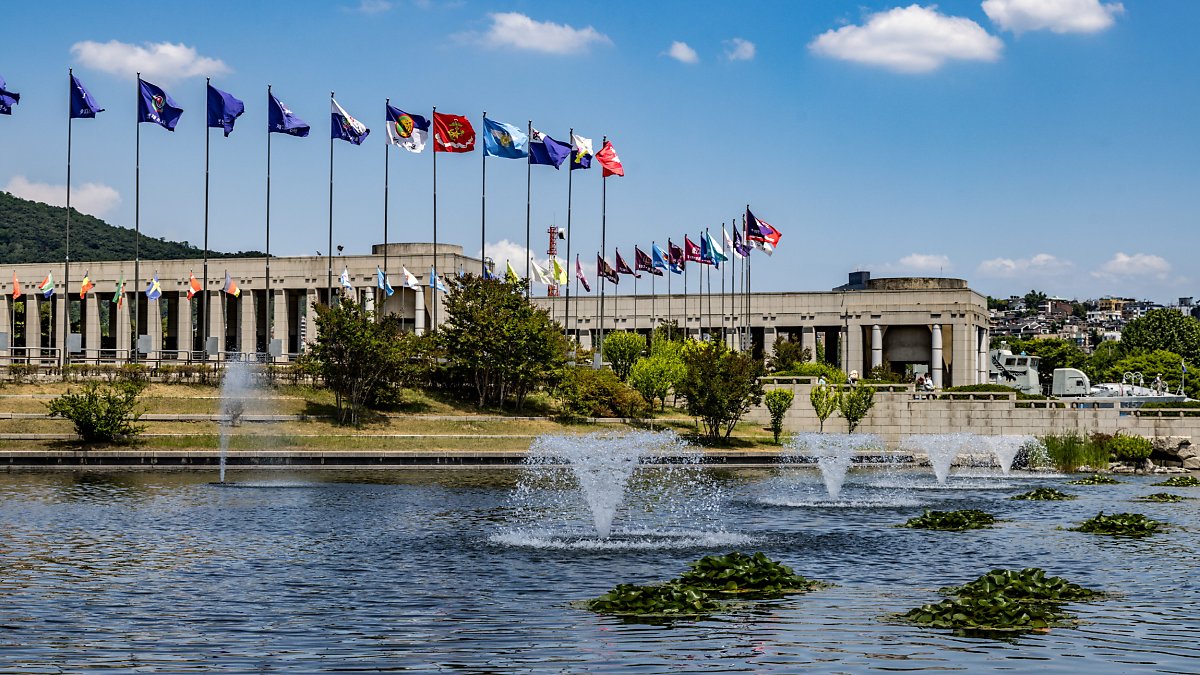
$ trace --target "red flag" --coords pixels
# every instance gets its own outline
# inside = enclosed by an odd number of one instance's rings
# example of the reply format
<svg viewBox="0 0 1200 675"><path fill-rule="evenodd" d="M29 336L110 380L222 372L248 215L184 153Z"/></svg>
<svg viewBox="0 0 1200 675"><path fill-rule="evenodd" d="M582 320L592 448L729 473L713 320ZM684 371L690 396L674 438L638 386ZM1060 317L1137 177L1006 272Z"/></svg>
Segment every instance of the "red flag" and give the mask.
<svg viewBox="0 0 1200 675"><path fill-rule="evenodd" d="M195 278L194 274L189 273L189 287L187 293L187 297L189 300L202 291L202 286L199 281Z"/></svg>
<svg viewBox="0 0 1200 675"><path fill-rule="evenodd" d="M620 254L617 249L615 254L616 268L616 273L634 276L636 278L640 278L641 275L636 273L628 264Z"/></svg>
<svg viewBox="0 0 1200 675"><path fill-rule="evenodd" d="M606 279L614 284L619 284L619 278L617 273L607 261L597 254L597 279Z"/></svg>
<svg viewBox="0 0 1200 675"><path fill-rule="evenodd" d="M701 262L701 255L700 248L697 244L693 242L685 234L684 249L684 257L686 261L690 261Z"/></svg>
<svg viewBox="0 0 1200 675"><path fill-rule="evenodd" d="M602 167L602 177L606 177L611 175L624 176L624 170L618 155L610 142L606 140L603 145L602 149L596 153L595 157Z"/></svg>
<svg viewBox="0 0 1200 675"><path fill-rule="evenodd" d="M13 283L12 296L14 300L19 299L22 295L22 290L16 273L14 270L13 277Z"/></svg>
<svg viewBox="0 0 1200 675"><path fill-rule="evenodd" d="M469 120L463 116L439 113L434 113L433 117L434 137L434 152L470 152L474 150L476 134Z"/></svg>
<svg viewBox="0 0 1200 675"><path fill-rule="evenodd" d="M589 283L581 265L579 256L577 253L576 268L576 276L579 281L587 292L591 292L590 284Z"/></svg>

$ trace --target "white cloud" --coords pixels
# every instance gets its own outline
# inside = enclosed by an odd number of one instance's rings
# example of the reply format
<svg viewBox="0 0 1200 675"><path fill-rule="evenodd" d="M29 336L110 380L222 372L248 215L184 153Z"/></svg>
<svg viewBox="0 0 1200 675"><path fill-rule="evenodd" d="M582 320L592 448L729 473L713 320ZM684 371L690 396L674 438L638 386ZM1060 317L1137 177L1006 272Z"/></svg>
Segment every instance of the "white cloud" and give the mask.
<svg viewBox="0 0 1200 675"><path fill-rule="evenodd" d="M678 41L673 41L666 54L670 57L683 63L694 64L698 62L699 58L697 52L691 47L684 42Z"/></svg>
<svg viewBox="0 0 1200 675"><path fill-rule="evenodd" d="M733 38L724 42L726 46L725 56L730 61L734 61L753 60L756 54L756 44L741 38Z"/></svg>
<svg viewBox="0 0 1200 675"><path fill-rule="evenodd" d="M72 55L85 67L132 79L138 71L147 80L168 82L198 76L215 76L225 74L232 71L222 60L199 55L194 47L166 42L136 45L113 40L106 43L90 41L77 42L71 48Z"/></svg>
<svg viewBox="0 0 1200 675"><path fill-rule="evenodd" d="M1073 268L1073 262L1045 253L1039 253L1027 258L995 258L981 262L977 270L978 274L987 277L1010 278L1044 278L1065 274Z"/></svg>
<svg viewBox="0 0 1200 675"><path fill-rule="evenodd" d="M1056 33L1092 33L1102 31L1112 26L1116 16L1125 12L1121 2L1103 3L1099 0L983 0L982 9L996 26L1017 33L1038 30L1049 30Z"/></svg>
<svg viewBox="0 0 1200 675"><path fill-rule="evenodd" d="M949 257L941 254L930 254L912 253L900 259L899 264L904 268L921 271L939 271L952 269L952 265Z"/></svg>
<svg viewBox="0 0 1200 675"><path fill-rule="evenodd" d="M525 264L528 254L524 244L520 244L504 239L494 243L487 243L486 247L487 255L495 261L495 271L502 276L506 270L506 265L510 260L518 275L523 277L525 273ZM478 270L469 270L465 271L478 274Z"/></svg>
<svg viewBox="0 0 1200 675"><path fill-rule="evenodd" d="M591 26L579 30L569 25L535 21L522 13L489 13L493 25L481 36L466 35L465 37L477 39L487 46L495 48L508 48L562 55L586 52L592 44L612 44L611 40Z"/></svg>
<svg viewBox="0 0 1200 675"><path fill-rule="evenodd" d="M72 187L72 208L80 212L100 217L109 212L122 201L118 191L107 185L95 183L85 183ZM20 175L13 177L3 189L14 196L55 206L65 206L66 186L33 182Z"/></svg>
<svg viewBox="0 0 1200 675"><path fill-rule="evenodd" d="M377 14L389 11L394 4L388 0L360 0L357 11L364 14Z"/></svg>
<svg viewBox="0 0 1200 675"><path fill-rule="evenodd" d="M950 60L995 61L999 59L1004 43L970 19L939 14L934 6L927 8L914 4L869 15L864 25L850 25L828 31L815 38L809 45L810 50L819 55L875 66L902 73L922 73L934 71Z"/></svg>
<svg viewBox="0 0 1200 675"><path fill-rule="evenodd" d="M1161 280L1167 280L1172 270L1171 264L1163 258L1154 254L1137 253L1130 255L1123 252L1117 252L1112 258L1100 266L1098 270L1092 273L1093 277L1110 279L1137 277L1151 277Z"/></svg>

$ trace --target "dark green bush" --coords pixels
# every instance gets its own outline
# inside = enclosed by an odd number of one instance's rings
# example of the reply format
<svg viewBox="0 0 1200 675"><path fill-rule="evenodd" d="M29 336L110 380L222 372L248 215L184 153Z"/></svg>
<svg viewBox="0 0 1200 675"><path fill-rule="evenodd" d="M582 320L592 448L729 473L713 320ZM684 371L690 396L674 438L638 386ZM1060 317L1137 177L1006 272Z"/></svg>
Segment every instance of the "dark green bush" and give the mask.
<svg viewBox="0 0 1200 675"><path fill-rule="evenodd" d="M1141 461L1150 457L1152 450L1152 443L1146 438L1139 436L1116 435L1107 442L1107 449L1117 460L1126 461Z"/></svg>
<svg viewBox="0 0 1200 675"><path fill-rule="evenodd" d="M76 431L85 442L104 442L127 441L143 431L145 427L136 424L142 413L138 408L140 395L144 385L133 381L124 381L111 386L102 387L96 383L87 383L79 393L70 390L65 394L51 401L47 405L51 417L62 417L72 421Z"/></svg>
<svg viewBox="0 0 1200 675"><path fill-rule="evenodd" d="M568 368L558 388L562 409L566 414L589 417L614 417L637 418L643 417L649 413L650 405L640 393L620 380L611 370L597 370L586 366Z"/></svg>

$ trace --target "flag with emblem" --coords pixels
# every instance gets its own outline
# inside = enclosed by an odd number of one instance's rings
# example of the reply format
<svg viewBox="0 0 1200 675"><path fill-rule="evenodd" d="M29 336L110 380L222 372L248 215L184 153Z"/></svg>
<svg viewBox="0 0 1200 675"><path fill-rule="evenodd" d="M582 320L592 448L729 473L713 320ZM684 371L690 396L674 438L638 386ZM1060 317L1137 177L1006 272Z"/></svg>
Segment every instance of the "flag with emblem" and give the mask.
<svg viewBox="0 0 1200 675"><path fill-rule="evenodd" d="M192 273L189 273L189 277L187 294L187 298L190 300L196 295L200 293L203 289L201 284Z"/></svg>
<svg viewBox="0 0 1200 675"><path fill-rule="evenodd" d="M123 306L124 296L124 289L125 281L122 274L116 284L114 295L112 302L119 308Z"/></svg>
<svg viewBox="0 0 1200 675"><path fill-rule="evenodd" d="M517 273L512 266L510 259L506 263L506 267L505 280L510 283L515 283L519 281L519 277Z"/></svg>
<svg viewBox="0 0 1200 675"><path fill-rule="evenodd" d="M393 295L394 291L386 275L378 265L377 268L377 288L384 291L385 297L389 297Z"/></svg>
<svg viewBox="0 0 1200 675"><path fill-rule="evenodd" d="M437 276L435 268L431 266L429 280L429 286L437 291L448 292L446 286L442 283L441 279Z"/></svg>
<svg viewBox="0 0 1200 675"><path fill-rule="evenodd" d="M272 94L268 92L268 133L281 133L298 137L308 137L311 127L303 120L297 116Z"/></svg>
<svg viewBox="0 0 1200 675"><path fill-rule="evenodd" d="M605 279L614 284L619 284L619 279L617 271L601 256L597 253L597 277L600 279Z"/></svg>
<svg viewBox="0 0 1200 675"><path fill-rule="evenodd" d="M548 286L554 285L554 280L547 269L538 264L535 260L531 260L531 267L538 280L538 283Z"/></svg>
<svg viewBox="0 0 1200 675"><path fill-rule="evenodd" d="M569 284L569 276L566 269L558 260L556 256L549 258L550 269L553 279L560 285L565 285Z"/></svg>
<svg viewBox="0 0 1200 675"><path fill-rule="evenodd" d="M612 176L613 175L623 177L624 173L623 166L611 142L605 139L602 149L594 155L602 168L602 177Z"/></svg>
<svg viewBox="0 0 1200 675"><path fill-rule="evenodd" d="M162 291L160 283L156 273L155 273L145 289L145 294L148 300L157 300L162 296Z"/></svg>
<svg viewBox="0 0 1200 675"><path fill-rule="evenodd" d="M105 109L99 107L92 95L77 77L71 74L70 79L69 114L70 118L93 118Z"/></svg>
<svg viewBox="0 0 1200 675"><path fill-rule="evenodd" d="M652 242L652 252L651 250L652 266L656 269L661 270L665 270L669 269L668 261L668 256L657 244Z"/></svg>
<svg viewBox="0 0 1200 675"><path fill-rule="evenodd" d="M12 106L16 105L20 99L20 94L10 91L3 77L0 77L0 114L10 115L12 111Z"/></svg>
<svg viewBox="0 0 1200 675"><path fill-rule="evenodd" d="M84 299L89 290L91 290L94 286L93 282L90 279L90 271L84 273L85 274L81 283L79 295L80 299Z"/></svg>
<svg viewBox="0 0 1200 675"><path fill-rule="evenodd" d="M48 272L48 273L41 283L39 284L38 289L43 295L47 299L53 296L54 292L54 282L52 272Z"/></svg>
<svg viewBox="0 0 1200 675"><path fill-rule="evenodd" d="M475 131L469 120L464 116L434 112L433 119L434 151L458 153L473 152L475 144Z"/></svg>
<svg viewBox="0 0 1200 675"><path fill-rule="evenodd" d="M184 110L175 103L175 102L162 88L139 78L138 83L139 92L138 101L138 123L153 123L173 132Z"/></svg>
<svg viewBox="0 0 1200 675"><path fill-rule="evenodd" d="M583 286L586 292L591 292L590 286L581 264L579 255L577 253L576 268L576 278Z"/></svg>
<svg viewBox="0 0 1200 675"><path fill-rule="evenodd" d="M331 138L347 141L356 145L360 145L370 132L366 126L348 113L331 96Z"/></svg>
<svg viewBox="0 0 1200 675"><path fill-rule="evenodd" d="M619 249L615 249L615 269L618 274L624 274L633 276L639 279L641 275L635 272L624 259L619 252Z"/></svg>
<svg viewBox="0 0 1200 675"><path fill-rule="evenodd" d="M662 276L663 272L655 264L651 256L642 251L639 247L635 246L635 268L639 271L644 271L656 276Z"/></svg>
<svg viewBox="0 0 1200 675"><path fill-rule="evenodd" d="M686 258L683 249L676 245L668 239L669 269L673 274L683 274L686 263Z"/></svg>
<svg viewBox="0 0 1200 675"><path fill-rule="evenodd" d="M236 297L240 297L240 289L235 281L226 270L225 275L225 279L222 291L228 295Z"/></svg>
<svg viewBox="0 0 1200 675"><path fill-rule="evenodd" d="M551 165L558 169L565 160L571 155L571 145L564 142L558 141L536 129L532 129L530 143L529 164Z"/></svg>
<svg viewBox="0 0 1200 675"><path fill-rule="evenodd" d="M428 120L422 116L410 114L387 103L386 108L388 143L400 147L410 152L421 153L425 147L429 132L430 125Z"/></svg>
<svg viewBox="0 0 1200 675"><path fill-rule="evenodd" d="M354 289L347 267L344 267L343 271L339 277L339 282L343 290L348 293L352 293Z"/></svg>
<svg viewBox="0 0 1200 675"><path fill-rule="evenodd" d="M484 152L486 156L514 159L526 158L529 154L529 139L527 133L513 125L497 121L484 117Z"/></svg>
<svg viewBox="0 0 1200 675"><path fill-rule="evenodd" d="M755 217L748 207L745 214L746 222L746 239L756 247L771 255L778 244L782 235L777 229L765 222Z"/></svg>
<svg viewBox="0 0 1200 675"><path fill-rule="evenodd" d="M572 133L571 170L580 169L586 169L590 168L593 155L592 144L592 140Z"/></svg>
<svg viewBox="0 0 1200 675"><path fill-rule="evenodd" d="M405 287L416 290L420 288L420 283L416 276L406 269L406 267L402 267L402 271L405 281Z"/></svg>
<svg viewBox="0 0 1200 675"><path fill-rule="evenodd" d="M236 119L244 113L244 103L229 93L216 88L208 83L207 88L207 128L223 128L225 138L232 133Z"/></svg>
<svg viewBox="0 0 1200 675"><path fill-rule="evenodd" d="M685 238L683 250L685 260L691 262L702 262L701 251L699 246L695 243L691 241L689 237L685 234Z"/></svg>

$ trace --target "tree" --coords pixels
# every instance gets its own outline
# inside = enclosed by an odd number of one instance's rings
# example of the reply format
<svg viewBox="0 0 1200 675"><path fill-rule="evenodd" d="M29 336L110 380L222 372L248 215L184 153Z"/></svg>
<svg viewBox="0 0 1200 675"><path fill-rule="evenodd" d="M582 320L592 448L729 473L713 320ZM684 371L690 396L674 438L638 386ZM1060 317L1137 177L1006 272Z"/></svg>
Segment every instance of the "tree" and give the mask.
<svg viewBox="0 0 1200 675"><path fill-rule="evenodd" d="M1124 354L1164 350L1180 355L1190 363L1200 363L1200 322L1173 309L1164 308L1149 311L1142 317L1131 321L1123 328L1120 343Z"/></svg>
<svg viewBox="0 0 1200 675"><path fill-rule="evenodd" d="M1104 341L1095 346L1087 361L1084 370L1094 384L1101 382L1114 365L1122 358L1121 347L1120 343L1116 341Z"/></svg>
<svg viewBox="0 0 1200 675"><path fill-rule="evenodd" d="M873 406L874 388L860 383L854 387L844 389L839 396L838 407L840 413L848 421L849 433L853 433L860 423L867 415Z"/></svg>
<svg viewBox="0 0 1200 675"><path fill-rule="evenodd" d="M486 279L473 275L467 275L455 281L444 301L446 321L437 333L437 342L444 356L449 375L473 388L479 407L490 404L501 406L511 397L517 410L522 409L526 396L539 386L555 384L561 376L571 347L560 326L550 320L548 310L535 308L525 297L525 283Z"/></svg>
<svg viewBox="0 0 1200 675"><path fill-rule="evenodd" d="M681 355L682 343L656 337L649 356L639 359L630 370L629 383L650 402L660 400L660 409L665 410L665 398L681 379L686 371Z"/></svg>
<svg viewBox="0 0 1200 675"><path fill-rule="evenodd" d="M1075 342L1059 338L1035 338L1026 341L1016 340L1010 342L1010 349L1015 353L1024 353L1038 356L1040 360L1038 369L1041 380L1046 382L1051 381L1055 368L1084 368L1088 357Z"/></svg>
<svg viewBox="0 0 1200 675"><path fill-rule="evenodd" d="M1142 373L1145 386L1151 386L1156 376L1161 375L1168 391L1173 393L1178 391L1182 375L1183 358L1179 355L1165 350L1157 350L1152 352L1144 352L1124 357L1114 363L1105 371L1100 374L1100 381L1121 382L1124 373ZM1190 373L1185 382L1185 394L1191 398L1200 398L1200 375Z"/></svg>
<svg viewBox="0 0 1200 675"><path fill-rule="evenodd" d="M606 335L602 347L603 356L610 364L614 372L622 382L628 380L631 368L646 349L646 339L635 332L617 331Z"/></svg>
<svg viewBox="0 0 1200 675"><path fill-rule="evenodd" d="M783 426L783 419L793 402L794 394L790 389L774 389L765 394L765 403L771 418L770 427L773 434L775 444L779 444Z"/></svg>
<svg viewBox="0 0 1200 675"><path fill-rule="evenodd" d="M811 349L803 347L799 343L783 337L778 337L773 345L773 353L767 363L767 369L771 372L777 372L790 371L796 364L810 362L812 354Z"/></svg>
<svg viewBox="0 0 1200 675"><path fill-rule="evenodd" d="M369 401L379 398L387 388L398 386L397 378L402 362L402 353L399 340L400 330L398 321L393 314L377 322L373 314L351 300L345 298L335 307L315 305L318 335L309 356L328 387L334 391L338 423L361 426L363 409Z"/></svg>
<svg viewBox="0 0 1200 675"><path fill-rule="evenodd" d="M837 391L828 385L822 384L818 384L811 389L810 394L810 402L819 420L819 431L823 433L823 426L825 422L839 407L840 397Z"/></svg>
<svg viewBox="0 0 1200 675"><path fill-rule="evenodd" d="M66 418L73 423L76 432L87 443L127 440L141 433L145 427L136 424L143 412L139 409L139 398L144 386L141 382L123 381L114 385L101 387L95 382L89 383L78 393L71 391L49 402L47 406L50 416Z"/></svg>
<svg viewBox="0 0 1200 675"><path fill-rule="evenodd" d="M728 438L736 424L749 409L763 400L763 388L759 380L763 373L763 363L748 353L731 351L723 342L701 342L692 340L686 343L683 350L684 375L677 387L677 392L686 399L688 413L699 418L710 441Z"/></svg>
<svg viewBox="0 0 1200 675"><path fill-rule="evenodd" d="M1047 300L1047 295L1043 292L1032 290L1023 297L1026 315L1031 315L1036 314L1040 305Z"/></svg>
<svg viewBox="0 0 1200 675"><path fill-rule="evenodd" d="M672 319L660 322L654 329L652 335L652 343L660 338L679 343L682 343L686 338L683 329L679 327L677 320Z"/></svg>

